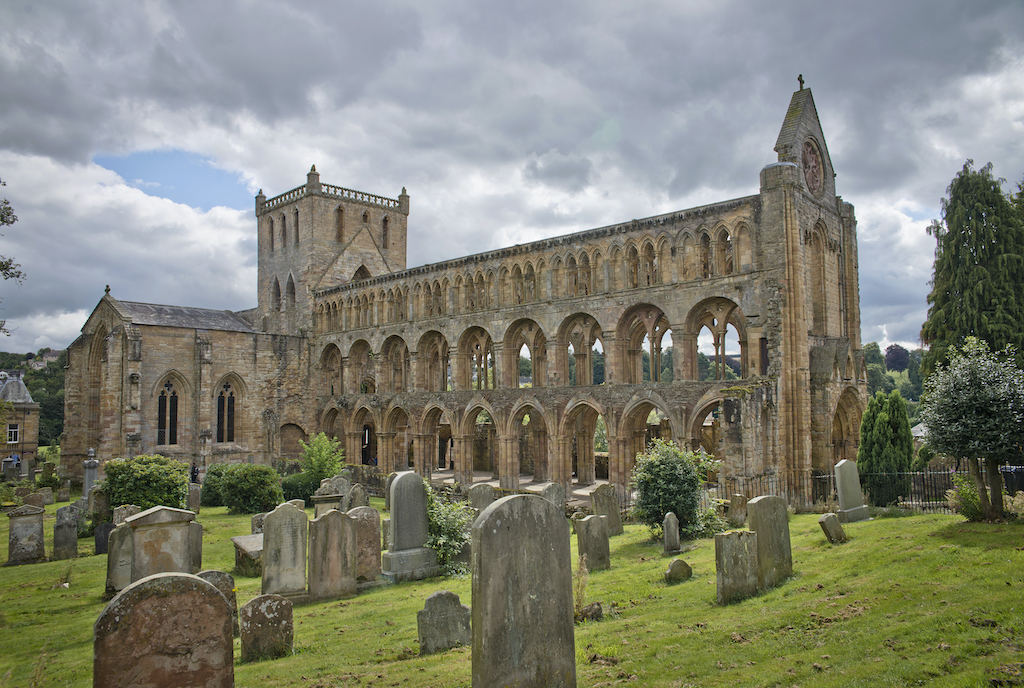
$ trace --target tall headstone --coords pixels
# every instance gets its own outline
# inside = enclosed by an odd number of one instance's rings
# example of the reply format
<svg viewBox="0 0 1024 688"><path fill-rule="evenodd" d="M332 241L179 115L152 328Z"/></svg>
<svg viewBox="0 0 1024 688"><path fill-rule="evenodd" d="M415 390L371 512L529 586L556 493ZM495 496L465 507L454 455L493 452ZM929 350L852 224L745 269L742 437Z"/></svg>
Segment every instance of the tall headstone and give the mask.
<svg viewBox="0 0 1024 688"><path fill-rule="evenodd" d="M747 507L750 530L757 532L758 564L758 584L761 589L771 589L793 573L787 502L782 497L776 496L758 496L748 502Z"/></svg>
<svg viewBox="0 0 1024 688"><path fill-rule="evenodd" d="M559 483L552 482L545 486L541 492L541 496L546 499L559 508L565 508L566 498L566 492L564 487Z"/></svg>
<svg viewBox="0 0 1024 688"><path fill-rule="evenodd" d="M157 573L174 572L190 574L197 570L193 568L194 556L193 530L190 526L196 515L190 511L162 506L156 506L126 519L125 524L132 530L132 548L133 552L131 573L133 582Z"/></svg>
<svg viewBox="0 0 1024 688"><path fill-rule="evenodd" d="M109 522L112 520L112 511L109 498L105 489L98 485L92 488L88 494L89 506L89 512L94 523Z"/></svg>
<svg viewBox="0 0 1024 688"><path fill-rule="evenodd" d="M604 570L610 568L610 553L607 517L591 515L576 522L577 543L580 556L586 555L588 571Z"/></svg>
<svg viewBox="0 0 1024 688"><path fill-rule="evenodd" d="M126 523L116 527L110 534L108 541L105 594L109 597L128 587L132 581L131 575L133 554L132 528Z"/></svg>
<svg viewBox="0 0 1024 688"><path fill-rule="evenodd" d="M747 531L729 531L715 535L716 580L717 586L717 604L728 604L755 595L758 590L758 533Z"/></svg>
<svg viewBox="0 0 1024 688"><path fill-rule="evenodd" d="M389 548L382 556L382 574L393 582L417 580L440 575L436 551L425 546L428 536L427 497L422 479L417 473L409 471L398 474L391 486L391 510Z"/></svg>
<svg viewBox="0 0 1024 688"><path fill-rule="evenodd" d="M835 464L835 477L837 494L839 505L838 517L841 522L849 523L869 519L868 507L864 503L859 478L859 471L855 462L844 459Z"/></svg>
<svg viewBox="0 0 1024 688"><path fill-rule="evenodd" d="M232 627L229 603L214 585L194 575L178 573L161 573L137 581L123 590L107 604L94 625L93 688L125 688L141 686L166 686L206 688L231 688L234 684Z"/></svg>
<svg viewBox="0 0 1024 688"><path fill-rule="evenodd" d="M308 586L310 599L314 601L356 595L356 569L357 557L356 522L347 515L336 510L331 510L309 523Z"/></svg>
<svg viewBox="0 0 1024 688"><path fill-rule="evenodd" d="M459 595L443 589L432 594L427 598L424 608L417 613L417 625L420 653L422 655L437 653L454 647L468 645L472 642L471 627L471 612L469 607L461 603Z"/></svg>
<svg viewBox="0 0 1024 688"><path fill-rule="evenodd" d="M606 516L608 520L608 532L610 536L618 535L624 533L621 517L619 502L615 487L609 484L604 484L595 489L591 494L592 509L595 515Z"/></svg>
<svg viewBox="0 0 1024 688"><path fill-rule="evenodd" d="M52 488L49 487L39 488L38 492L41 496L43 500L43 506L52 505L55 503Z"/></svg>
<svg viewBox="0 0 1024 688"><path fill-rule="evenodd" d="M94 532L94 546L96 554L107 554L109 545L109 537L116 526L114 523L104 522L96 525Z"/></svg>
<svg viewBox="0 0 1024 688"><path fill-rule="evenodd" d="M44 496L38 492L33 492L23 497L23 503L26 505L42 508L45 506Z"/></svg>
<svg viewBox="0 0 1024 688"><path fill-rule="evenodd" d="M680 540L678 519L673 512L667 512L663 521L663 531L664 551L667 553L678 552L680 548Z"/></svg>
<svg viewBox="0 0 1024 688"><path fill-rule="evenodd" d="M200 513L201 501L201 486L196 483L189 483L188 504L188 510L189 510L198 515Z"/></svg>
<svg viewBox="0 0 1024 688"><path fill-rule="evenodd" d="M398 473L394 472L388 474L385 484L384 494L385 496L385 510L391 511L391 486Z"/></svg>
<svg viewBox="0 0 1024 688"><path fill-rule="evenodd" d="M235 637L239 636L238 612L236 592L234 579L230 574L223 571L215 570L214 569L201 571L195 575L199 577L213 585L224 595L228 602L232 618L232 632Z"/></svg>
<svg viewBox="0 0 1024 688"><path fill-rule="evenodd" d="M476 688L492 686L545 687L552 688L576 686L573 597L569 527L562 510L538 496L514 495L497 500L481 513L472 527L472 685Z"/></svg>
<svg viewBox="0 0 1024 688"><path fill-rule="evenodd" d="M357 581L375 581L381 576L381 525L379 512L372 507L356 507L348 512L348 516L354 520L356 527L356 543L357 552L356 575Z"/></svg>
<svg viewBox="0 0 1024 688"><path fill-rule="evenodd" d="M284 656L291 652L294 640L293 605L288 599L276 594L263 594L252 599L239 610L239 618L241 645L241 662L247 662Z"/></svg>
<svg viewBox="0 0 1024 688"><path fill-rule="evenodd" d="M95 459L95 450L91 448L87 451L88 456L87 460L83 461L83 489L82 494L87 498L91 491L96 481L99 461Z"/></svg>
<svg viewBox="0 0 1024 688"><path fill-rule="evenodd" d="M54 530L53 560L58 560L78 558L78 511L73 505L57 508Z"/></svg>
<svg viewBox="0 0 1024 688"><path fill-rule="evenodd" d="M267 514L264 525L262 561L262 595L276 594L293 601L304 601L308 599L306 588L307 540L308 519L305 511L288 502L278 505L274 511Z"/></svg>
<svg viewBox="0 0 1024 688"><path fill-rule="evenodd" d="M491 504L494 500L494 488L490 485L486 483L478 483L469 488L467 495L470 506L476 510L481 511Z"/></svg>
<svg viewBox="0 0 1024 688"><path fill-rule="evenodd" d="M10 566L42 562L46 560L44 540L43 523L44 508L26 504L14 510L7 513L9 520L9 541L8 560L4 566Z"/></svg>

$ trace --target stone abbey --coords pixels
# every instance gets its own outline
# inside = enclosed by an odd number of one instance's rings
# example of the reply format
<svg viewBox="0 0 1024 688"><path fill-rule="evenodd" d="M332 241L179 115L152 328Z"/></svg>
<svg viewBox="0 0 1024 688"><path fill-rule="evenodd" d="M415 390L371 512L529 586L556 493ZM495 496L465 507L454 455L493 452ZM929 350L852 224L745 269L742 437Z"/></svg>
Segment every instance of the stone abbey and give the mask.
<svg viewBox="0 0 1024 688"><path fill-rule="evenodd" d="M723 461L720 475L740 478L774 474L790 493L843 458L854 458L866 389L860 334L856 221L853 207L836 195L833 169L809 88L795 91L775 145L777 161L761 169L758 194L417 267L407 268L408 194L388 198L322 183L314 167L304 185L272 198L257 195L258 306L242 313L148 304L103 297L69 350L62 455L77 472L90 447L99 459L156 452L202 466L224 461L267 462L300 454L299 441L321 431L342 440L348 462L376 464L382 472L412 468L424 476L449 467L460 484L495 479L505 489L518 489L521 482L557 482L567 490L605 478L624 495L635 456L653 436L714 453ZM600 417L608 439L607 464L595 460L594 443ZM702 375L699 348L712 352L706 364Z"/></svg>

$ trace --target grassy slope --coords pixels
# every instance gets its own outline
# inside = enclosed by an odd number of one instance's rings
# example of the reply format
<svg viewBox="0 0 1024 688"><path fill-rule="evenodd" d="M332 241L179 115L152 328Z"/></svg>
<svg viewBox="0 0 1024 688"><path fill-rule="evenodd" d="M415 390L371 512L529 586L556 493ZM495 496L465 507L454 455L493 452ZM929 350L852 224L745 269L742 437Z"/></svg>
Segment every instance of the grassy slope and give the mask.
<svg viewBox="0 0 1024 688"><path fill-rule="evenodd" d="M667 588L660 580L669 560L638 525L612 540L613 569L589 575L588 597L614 609L613 618L576 627L577 669L581 687L633 682L647 686L825 686L982 685L1000 665L1024 661L1024 524L979 525L962 523L958 517L935 515L864 522L847 526L852 541L839 547L828 546L813 515L800 515L791 520L795 576L772 592L723 608L715 605L714 542L703 540L683 556L695 571L693 580ZM235 667L238 686L329 686L333 685L470 686L471 658L467 648L422 658L417 653L416 614L429 594L440 589L453 590L469 605L470 581L466 578L435 580L379 589L357 598L297 607L295 654L288 658ZM53 587L70 566L67 561L0 569L0 686L49 685L90 685L93 623L102 609L106 556L87 556L73 562L70 588ZM204 568L232 569L234 555L228 537L249 532L248 517L228 516L223 509L204 509ZM259 578L236 579L240 604L259 593ZM47 548L50 552L54 507L47 507ZM1 519L0 542L6 539L7 519ZM92 552L91 541L80 540L80 551Z"/></svg>

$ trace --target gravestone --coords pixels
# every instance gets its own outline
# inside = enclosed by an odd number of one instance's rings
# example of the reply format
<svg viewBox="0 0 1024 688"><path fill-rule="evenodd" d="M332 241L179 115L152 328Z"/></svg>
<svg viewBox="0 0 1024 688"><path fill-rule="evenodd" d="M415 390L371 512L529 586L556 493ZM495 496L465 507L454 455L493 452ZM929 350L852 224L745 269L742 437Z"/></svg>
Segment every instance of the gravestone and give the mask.
<svg viewBox="0 0 1024 688"><path fill-rule="evenodd" d="M787 502L780 496L758 496L748 502L747 506L749 529L758 533L757 541L758 555L758 585L763 590L773 588L784 579L792 575L793 571Z"/></svg>
<svg viewBox="0 0 1024 688"><path fill-rule="evenodd" d="M356 595L356 569L357 557L356 522L347 515L336 510L331 510L309 523L308 582L309 598L313 601Z"/></svg>
<svg viewBox="0 0 1024 688"><path fill-rule="evenodd" d="M112 513L112 520L115 526L122 525L126 520L128 518L142 512L141 507L134 505L124 505L113 508Z"/></svg>
<svg viewBox="0 0 1024 688"><path fill-rule="evenodd" d="M98 467L100 462L94 458L95 450L90 448L88 451L89 458L83 462L83 488L82 495L87 499L96 481Z"/></svg>
<svg viewBox="0 0 1024 688"><path fill-rule="evenodd" d="M48 487L43 487L45 488L41 488L37 491L41 496L43 500L43 506L55 504L52 488Z"/></svg>
<svg viewBox="0 0 1024 688"><path fill-rule="evenodd" d="M600 516L606 516L608 520L608 532L610 536L618 535L624 532L621 518L619 502L615 487L609 484L604 484L595 489L591 494L591 501L593 513Z"/></svg>
<svg viewBox="0 0 1024 688"><path fill-rule="evenodd" d="M194 575L179 573L160 573L135 582L123 590L108 603L94 625L93 688L164 687L229 688L234 685L232 628L230 610L227 600L212 584Z"/></svg>
<svg viewBox="0 0 1024 688"><path fill-rule="evenodd" d="M319 518L331 510L337 510L341 512L345 495L331 493L322 495L315 494L311 497L314 507L314 517ZM330 486L329 480L325 479L325 483Z"/></svg>
<svg viewBox="0 0 1024 688"><path fill-rule="evenodd" d="M418 580L440 575L436 550L425 547L428 536L427 497L422 478L413 471L398 473L391 486L391 511L389 545L388 551L382 554L382 574L393 582Z"/></svg>
<svg viewBox="0 0 1024 688"><path fill-rule="evenodd" d="M44 540L43 523L44 509L40 506L26 504L7 513L9 520L9 539L8 560L4 566L38 563L46 560Z"/></svg>
<svg viewBox="0 0 1024 688"><path fill-rule="evenodd" d="M494 488L490 485L486 483L478 483L469 488L467 495L470 506L478 511L482 511L494 501Z"/></svg>
<svg viewBox="0 0 1024 688"><path fill-rule="evenodd" d="M279 595L273 594L263 594L252 599L239 609L239 620L241 644L241 662L247 662L284 656L291 654L294 638L293 606L291 601Z"/></svg>
<svg viewBox="0 0 1024 688"><path fill-rule="evenodd" d="M20 478L18 468L13 458L4 458L2 461L2 466L3 480L6 482L17 482Z"/></svg>
<svg viewBox="0 0 1024 688"><path fill-rule="evenodd" d="M304 500L300 499L295 499L285 502L294 506L298 509L304 511L305 509L305 504Z"/></svg>
<svg viewBox="0 0 1024 688"><path fill-rule="evenodd" d="M21 486L23 487L16 487L14 491L15 497L23 499L32 493L32 488Z"/></svg>
<svg viewBox="0 0 1024 688"><path fill-rule="evenodd" d="M678 559L673 559L670 564L664 576L666 584L672 584L687 580L692 577L692 569L684 560Z"/></svg>
<svg viewBox="0 0 1024 688"><path fill-rule="evenodd" d="M239 637L238 611L234 577L227 573L220 570L208 570L200 571L197 576L210 583L215 587L224 595L228 602L231 614L232 622L232 632L234 637Z"/></svg>
<svg viewBox="0 0 1024 688"><path fill-rule="evenodd" d="M198 563L194 561L195 545L192 541L194 531L190 526L196 515L190 511L162 506L156 506L126 519L125 524L131 529L133 551L131 573L133 582L157 573L172 572L191 574L199 570Z"/></svg>
<svg viewBox="0 0 1024 688"><path fill-rule="evenodd" d="M189 490L187 502L189 510L198 515L200 513L201 501L201 486L196 483L189 483Z"/></svg>
<svg viewBox="0 0 1024 688"><path fill-rule="evenodd" d="M391 486L398 473L392 472L388 474L385 484L384 494L385 498L385 510L391 511Z"/></svg>
<svg viewBox="0 0 1024 688"><path fill-rule="evenodd" d="M94 486L90 492L88 497L89 503L89 513L94 523L109 522L112 520L112 511L107 493L102 487Z"/></svg>
<svg viewBox="0 0 1024 688"><path fill-rule="evenodd" d="M251 534L261 534L263 533L265 518L267 514L263 513L254 514L251 518Z"/></svg>
<svg viewBox="0 0 1024 688"><path fill-rule="evenodd" d="M112 531L108 540L107 561L107 568L105 594L109 597L126 588L132 583L131 572L133 553L132 528L126 524L121 524Z"/></svg>
<svg viewBox="0 0 1024 688"><path fill-rule="evenodd" d="M827 513L820 516L818 520L819 525L828 541L834 545L843 543L847 541L847 537L838 517L835 513Z"/></svg>
<svg viewBox="0 0 1024 688"><path fill-rule="evenodd" d="M663 544L664 552L669 553L678 552L680 549L680 540L678 519L673 512L667 512L663 521Z"/></svg>
<svg viewBox="0 0 1024 688"><path fill-rule="evenodd" d="M426 599L424 609L417 612L417 626L420 651L421 655L431 654L447 650L454 647L468 645L472 642L471 624L471 612L468 606L461 604L459 596L447 590L442 590L432 594Z"/></svg>
<svg viewBox="0 0 1024 688"><path fill-rule="evenodd" d="M109 545L109 537L116 525L112 523L101 523L95 526L94 535L94 546L96 554L107 554Z"/></svg>
<svg viewBox="0 0 1024 688"><path fill-rule="evenodd" d="M235 548L235 572L242 576L255 577L263 575L261 562L264 536L262 532L253 535L238 536L230 538Z"/></svg>
<svg viewBox="0 0 1024 688"><path fill-rule="evenodd" d="M564 510L566 501L566 493L564 487L558 483L550 483L543 488L540 494L543 498Z"/></svg>
<svg viewBox="0 0 1024 688"><path fill-rule="evenodd" d="M357 581L375 581L381 576L381 525L379 513L376 509L367 506L355 508L348 512L348 516L354 520L356 527L356 546L357 552L356 575Z"/></svg>
<svg viewBox="0 0 1024 688"><path fill-rule="evenodd" d="M589 571L605 570L610 568L610 553L608 529L606 517L591 515L576 522L576 528L577 542L579 555L587 555L587 567Z"/></svg>
<svg viewBox="0 0 1024 688"><path fill-rule="evenodd" d="M755 595L758 590L758 550L757 545L758 533L747 531L731 531L715 534L716 581L717 585L717 604L726 604Z"/></svg>
<svg viewBox="0 0 1024 688"><path fill-rule="evenodd" d="M350 489L343 503L344 511L348 511L354 508L369 506L369 497L364 486L356 482Z"/></svg>
<svg viewBox="0 0 1024 688"><path fill-rule="evenodd" d="M839 506L838 517L841 523L849 523L869 519L868 507L864 503L859 478L859 471L855 462L844 459L835 464L835 474L836 488Z"/></svg>
<svg viewBox="0 0 1024 688"><path fill-rule="evenodd" d="M731 497L728 518L731 525L736 528L740 528L744 526L747 516L747 498L742 494L733 494Z"/></svg>
<svg viewBox="0 0 1024 688"><path fill-rule="evenodd" d="M307 539L308 521L305 511L288 502L279 505L274 511L267 514L264 524L262 562L262 584L261 591L263 595L274 594L283 596L293 601L308 601L306 589Z"/></svg>
<svg viewBox="0 0 1024 688"><path fill-rule="evenodd" d="M70 501L70 487L61 487L58 491L57 498L56 496L57 501L62 503Z"/></svg>
<svg viewBox="0 0 1024 688"><path fill-rule="evenodd" d="M472 526L472 685L476 688L492 686L543 687L576 687L576 679L571 557L569 527L562 510L544 499L534 495L514 495L497 500L483 511Z"/></svg>
<svg viewBox="0 0 1024 688"><path fill-rule="evenodd" d="M54 530L53 560L58 560L78 558L78 511L73 505L57 508Z"/></svg>
<svg viewBox="0 0 1024 688"><path fill-rule="evenodd" d="M43 495L38 492L33 492L23 497L23 504L41 508L45 506L45 501Z"/></svg>

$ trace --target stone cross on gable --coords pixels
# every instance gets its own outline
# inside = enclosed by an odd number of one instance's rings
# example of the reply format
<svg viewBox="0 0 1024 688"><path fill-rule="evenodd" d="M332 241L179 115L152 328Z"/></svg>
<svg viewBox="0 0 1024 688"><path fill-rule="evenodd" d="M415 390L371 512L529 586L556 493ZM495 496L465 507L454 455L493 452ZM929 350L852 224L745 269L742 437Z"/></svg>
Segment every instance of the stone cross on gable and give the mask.
<svg viewBox="0 0 1024 688"><path fill-rule="evenodd" d="M798 77L799 86L800 90L803 90L804 86L804 80L802 75L801 73Z"/></svg>

